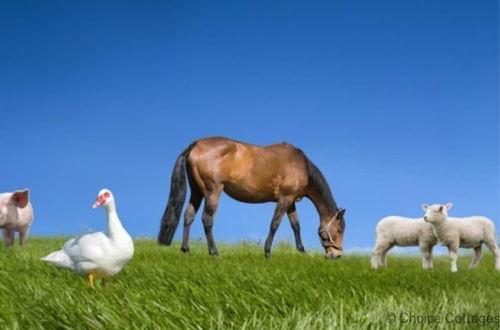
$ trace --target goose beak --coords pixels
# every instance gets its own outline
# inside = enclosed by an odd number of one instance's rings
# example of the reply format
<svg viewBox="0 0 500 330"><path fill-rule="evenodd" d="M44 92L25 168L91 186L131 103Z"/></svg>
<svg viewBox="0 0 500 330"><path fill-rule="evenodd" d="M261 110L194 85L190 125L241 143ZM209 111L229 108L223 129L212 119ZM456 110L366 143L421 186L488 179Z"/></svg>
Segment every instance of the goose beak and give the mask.
<svg viewBox="0 0 500 330"><path fill-rule="evenodd" d="M102 195L99 195L96 200L92 207L94 209L105 204L106 202L106 197Z"/></svg>
<svg viewBox="0 0 500 330"><path fill-rule="evenodd" d="M95 202L92 207L94 209L101 206L105 203L105 200L103 198L99 197Z"/></svg>

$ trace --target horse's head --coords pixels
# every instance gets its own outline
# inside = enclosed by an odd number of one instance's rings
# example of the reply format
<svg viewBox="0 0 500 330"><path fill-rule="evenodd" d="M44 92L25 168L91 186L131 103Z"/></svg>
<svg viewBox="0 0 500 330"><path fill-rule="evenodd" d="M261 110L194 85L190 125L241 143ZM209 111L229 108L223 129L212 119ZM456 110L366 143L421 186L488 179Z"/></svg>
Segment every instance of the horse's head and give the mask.
<svg viewBox="0 0 500 330"><path fill-rule="evenodd" d="M325 250L326 255L325 256L326 258L333 259L340 258L343 253L343 236L345 228L345 223L344 219L345 209L339 209L335 215L325 224L321 226L318 232L320 237L321 243Z"/></svg>

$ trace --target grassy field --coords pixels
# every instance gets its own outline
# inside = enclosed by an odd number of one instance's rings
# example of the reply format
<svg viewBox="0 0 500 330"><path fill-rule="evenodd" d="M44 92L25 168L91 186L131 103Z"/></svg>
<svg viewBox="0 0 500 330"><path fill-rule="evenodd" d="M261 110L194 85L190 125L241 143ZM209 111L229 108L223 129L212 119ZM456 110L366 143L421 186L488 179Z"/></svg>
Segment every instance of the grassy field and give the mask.
<svg viewBox="0 0 500 330"><path fill-rule="evenodd" d="M61 246L65 238L31 238L26 247L0 248L0 328L24 329L29 328L91 328L95 329L154 328L187 328L202 329L215 328L277 329L380 328L399 328L413 316L410 328L431 326L439 328L486 323L486 327L499 328L500 273L493 270L492 255L486 255L477 270L466 271L471 256L459 257L459 273L451 274L447 257L435 258L433 271L422 271L418 256L389 256L389 268L374 272L369 269L369 256L351 255L335 261L325 260L319 252L302 255L286 244L281 244L274 249L272 259L265 260L262 247L250 244L226 245L219 244L220 258L208 257L204 243L192 244L192 254L186 256L179 251L179 245L160 247L152 240L137 240L135 257L123 271L111 280L109 287L90 288L83 279L70 272L40 261L39 258ZM469 321L450 323L445 318L461 316L469 317ZM434 318L420 324L421 315ZM493 317L494 321L486 321L486 315ZM471 317L479 317L475 322Z"/></svg>

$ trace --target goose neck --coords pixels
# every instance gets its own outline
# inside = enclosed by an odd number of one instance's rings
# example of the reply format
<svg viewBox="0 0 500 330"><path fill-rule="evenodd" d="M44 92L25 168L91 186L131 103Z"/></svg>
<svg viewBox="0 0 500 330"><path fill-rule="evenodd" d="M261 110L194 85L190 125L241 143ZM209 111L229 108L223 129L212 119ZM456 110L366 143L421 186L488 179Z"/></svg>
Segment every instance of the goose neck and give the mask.
<svg viewBox="0 0 500 330"><path fill-rule="evenodd" d="M111 237L116 236L114 235L120 234L125 230L123 227L116 211L116 208L114 203L108 203L110 204L106 205L106 209L108 220L108 231Z"/></svg>

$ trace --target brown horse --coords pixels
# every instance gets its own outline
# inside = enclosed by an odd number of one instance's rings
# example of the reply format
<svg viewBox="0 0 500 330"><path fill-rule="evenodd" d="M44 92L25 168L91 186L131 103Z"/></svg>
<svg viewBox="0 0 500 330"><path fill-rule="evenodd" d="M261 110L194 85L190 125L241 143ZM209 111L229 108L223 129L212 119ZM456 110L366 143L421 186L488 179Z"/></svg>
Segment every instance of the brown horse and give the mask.
<svg viewBox="0 0 500 330"><path fill-rule="evenodd" d="M309 198L315 206L320 216L319 236L328 258L339 258L342 254L343 235L345 227L344 216L345 210L338 208L327 183L321 172L304 154L301 150L287 143L281 143L263 147L244 143L221 137L198 139L179 155L176 161L171 180L171 190L167 206L162 218L158 241L162 245L170 245L179 222L182 209L186 196L186 172L191 191L189 204L184 214L184 230L181 250L189 253L189 237L190 227L203 199L206 199L202 218L210 255L218 256L212 232L214 217L222 191L240 202L254 203L277 202L272 220L269 234L265 243L265 256L269 258L273 238L284 214L288 215L295 237L297 250L305 252L301 239L299 221L294 203L304 197Z"/></svg>

